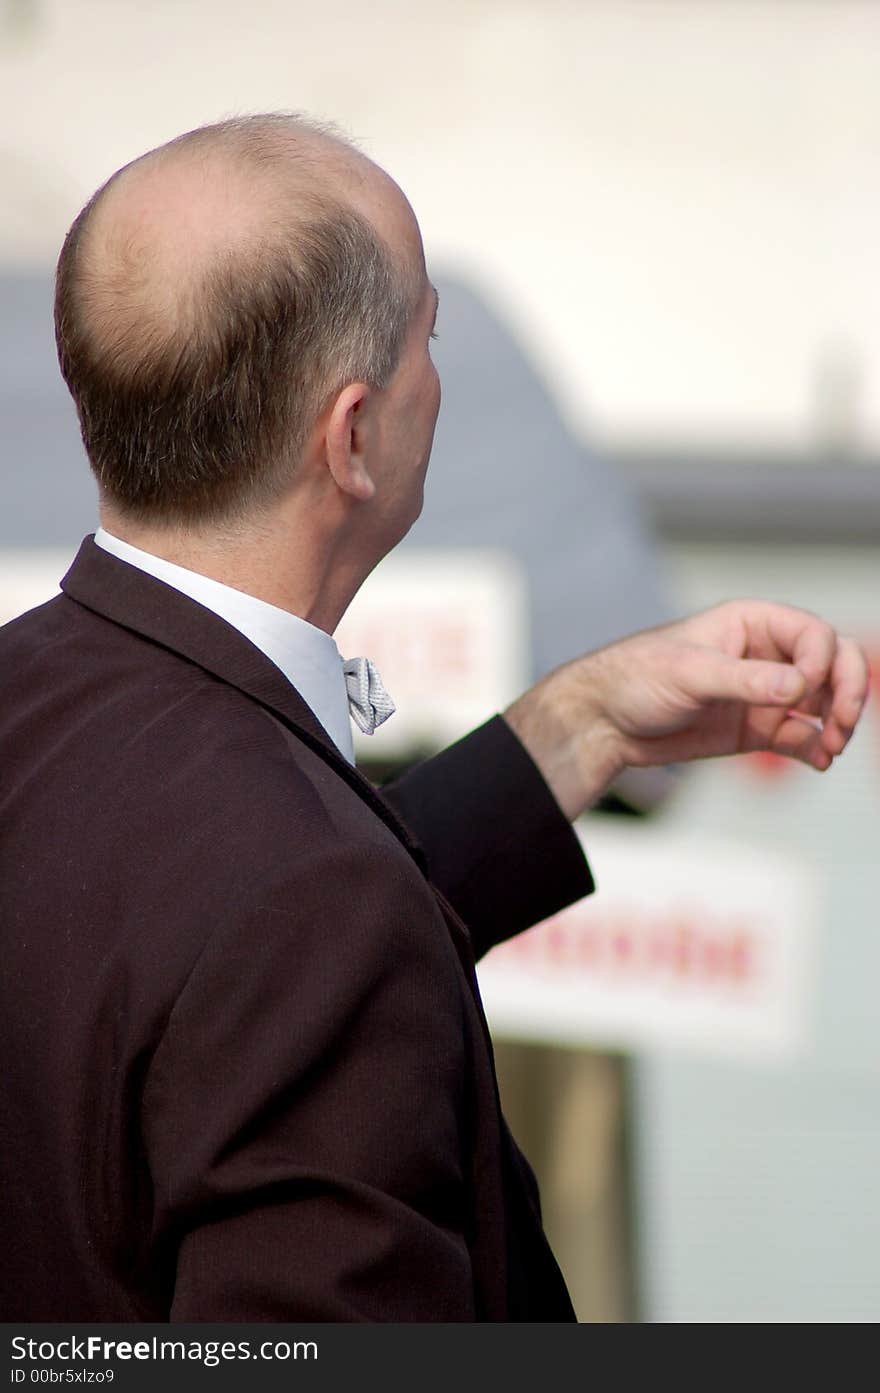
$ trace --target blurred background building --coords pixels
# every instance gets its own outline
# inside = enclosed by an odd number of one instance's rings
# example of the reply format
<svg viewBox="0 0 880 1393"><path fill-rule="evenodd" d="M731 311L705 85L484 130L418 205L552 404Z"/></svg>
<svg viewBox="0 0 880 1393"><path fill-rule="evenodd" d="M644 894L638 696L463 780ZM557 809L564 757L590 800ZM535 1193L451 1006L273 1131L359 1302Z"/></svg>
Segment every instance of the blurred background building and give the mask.
<svg viewBox="0 0 880 1393"><path fill-rule="evenodd" d="M512 683L626 629L737 594L759 593L819 610L880 653L880 180L880 5L870 0L458 0L416 6L393 0L321 10L295 0L0 0L0 619L44 597L94 521L94 495L52 349L50 274L65 230L85 199L119 164L191 126L235 112L286 107L337 121L398 179L415 207L442 297L437 358L447 389L423 517L396 563L450 578L444 614L505 611L511 642L474 701L494 709ZM488 961L483 982L513 1121L542 1173L549 1226L583 1320L780 1321L874 1320L880 1316L880 1225L872 1188L880 1160L880 939L874 907L880 797L880 728L870 712L845 759L825 778L766 758L694 768L678 787L631 788L581 829L601 890L591 903ZM350 622L396 632L394 570L380 570ZM378 764L403 758L390 721L368 752ZM404 685L419 662L411 644L401 658ZM424 729L408 753L432 743Z"/></svg>

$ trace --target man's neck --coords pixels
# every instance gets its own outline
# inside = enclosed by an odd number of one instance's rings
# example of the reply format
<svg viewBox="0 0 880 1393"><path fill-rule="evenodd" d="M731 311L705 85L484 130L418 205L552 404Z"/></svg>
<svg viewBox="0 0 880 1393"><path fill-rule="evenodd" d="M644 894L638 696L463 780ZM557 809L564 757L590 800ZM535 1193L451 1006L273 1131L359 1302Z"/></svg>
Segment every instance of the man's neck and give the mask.
<svg viewBox="0 0 880 1393"><path fill-rule="evenodd" d="M272 604L332 634L372 566L359 562L341 536L316 537L314 530L279 524L279 519L206 533L174 528L158 528L130 522L108 508L101 507L101 525L108 533L146 552Z"/></svg>

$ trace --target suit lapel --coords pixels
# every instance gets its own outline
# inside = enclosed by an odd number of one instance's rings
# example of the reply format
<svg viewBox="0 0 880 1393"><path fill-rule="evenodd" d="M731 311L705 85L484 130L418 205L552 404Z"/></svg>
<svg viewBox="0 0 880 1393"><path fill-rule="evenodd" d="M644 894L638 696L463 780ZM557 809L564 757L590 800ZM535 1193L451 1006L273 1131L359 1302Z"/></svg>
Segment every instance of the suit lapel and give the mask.
<svg viewBox="0 0 880 1393"><path fill-rule="evenodd" d="M61 590L71 599L106 618L174 652L245 693L263 707L326 762L387 825L425 871L425 855L414 837L373 787L340 753L306 702L271 660L235 627L189 597L99 547L91 535L85 538L74 561L61 583Z"/></svg>

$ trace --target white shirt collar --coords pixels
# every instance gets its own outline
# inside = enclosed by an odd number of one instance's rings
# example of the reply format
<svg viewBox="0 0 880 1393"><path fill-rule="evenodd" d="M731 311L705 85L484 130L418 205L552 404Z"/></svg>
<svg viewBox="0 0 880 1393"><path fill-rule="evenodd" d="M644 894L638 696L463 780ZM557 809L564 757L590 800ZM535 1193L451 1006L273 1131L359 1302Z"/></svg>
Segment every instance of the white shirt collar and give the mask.
<svg viewBox="0 0 880 1393"><path fill-rule="evenodd" d="M340 654L332 636L303 619L253 596L141 550L99 528L94 536L96 544L126 562L154 576L216 614L242 633L274 663L302 696L339 750L350 763L354 763L353 741L347 693Z"/></svg>

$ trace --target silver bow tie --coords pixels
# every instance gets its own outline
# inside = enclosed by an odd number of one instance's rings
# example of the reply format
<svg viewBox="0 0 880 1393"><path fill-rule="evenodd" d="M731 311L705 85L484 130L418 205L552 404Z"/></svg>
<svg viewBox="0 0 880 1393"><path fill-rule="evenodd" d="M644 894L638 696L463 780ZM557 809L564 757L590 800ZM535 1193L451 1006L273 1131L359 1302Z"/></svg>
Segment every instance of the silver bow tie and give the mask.
<svg viewBox="0 0 880 1393"><path fill-rule="evenodd" d="M361 657L343 660L343 668L351 716L361 731L369 735L395 711L395 705L384 686L377 670L369 659Z"/></svg>

